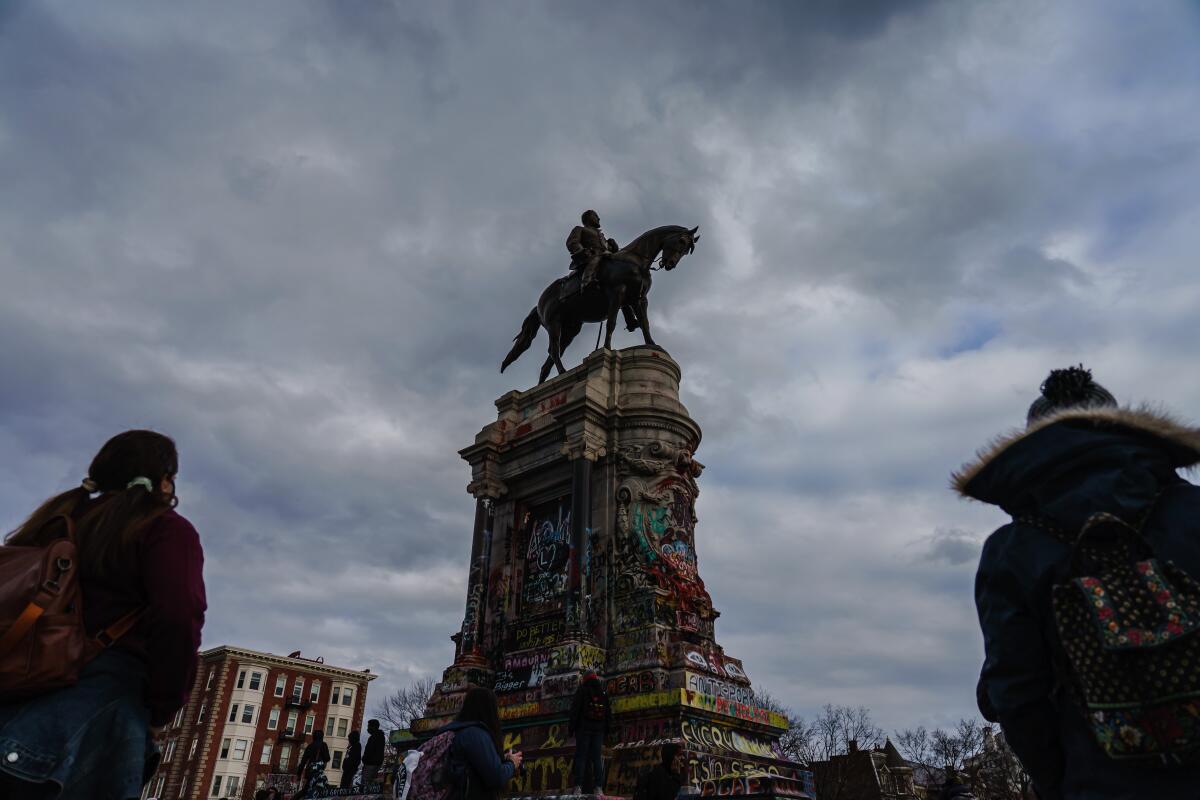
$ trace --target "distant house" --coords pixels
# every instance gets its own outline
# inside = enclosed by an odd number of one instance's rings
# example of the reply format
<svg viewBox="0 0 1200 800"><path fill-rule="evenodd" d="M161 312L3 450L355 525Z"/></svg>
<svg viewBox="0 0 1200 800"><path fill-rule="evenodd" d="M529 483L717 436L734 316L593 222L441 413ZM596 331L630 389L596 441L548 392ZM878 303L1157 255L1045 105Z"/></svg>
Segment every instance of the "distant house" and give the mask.
<svg viewBox="0 0 1200 800"><path fill-rule="evenodd" d="M882 748L861 750L855 740L850 740L848 752L825 761L813 761L808 765L814 776L818 799L823 800L918 800L925 795L915 783L913 769L888 738Z"/></svg>

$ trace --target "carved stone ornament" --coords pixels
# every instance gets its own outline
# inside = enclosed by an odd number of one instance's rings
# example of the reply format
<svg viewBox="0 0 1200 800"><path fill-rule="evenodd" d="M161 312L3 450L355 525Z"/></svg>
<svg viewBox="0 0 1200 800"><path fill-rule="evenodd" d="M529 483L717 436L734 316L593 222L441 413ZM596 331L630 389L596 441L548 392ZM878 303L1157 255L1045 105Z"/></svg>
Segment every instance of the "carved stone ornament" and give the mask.
<svg viewBox="0 0 1200 800"><path fill-rule="evenodd" d="M695 503L699 490L696 479L704 469L687 448L659 441L648 444L623 446L617 453L618 487L616 494L617 504L617 592L648 588L664 589L675 601L679 609L709 620L713 616L711 600L698 573L694 542Z"/></svg>

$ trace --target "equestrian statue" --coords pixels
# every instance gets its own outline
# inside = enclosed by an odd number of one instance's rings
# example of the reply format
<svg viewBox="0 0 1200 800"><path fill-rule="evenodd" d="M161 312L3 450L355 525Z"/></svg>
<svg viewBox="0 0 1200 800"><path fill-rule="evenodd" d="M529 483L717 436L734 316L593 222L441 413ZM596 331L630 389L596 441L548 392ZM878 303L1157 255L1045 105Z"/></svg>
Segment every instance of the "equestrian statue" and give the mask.
<svg viewBox="0 0 1200 800"><path fill-rule="evenodd" d="M586 211L582 218L583 226L576 226L566 242L572 255L571 274L556 280L543 291L535 307L526 317L510 351L502 362L501 372L529 348L540 328L545 327L549 337L548 356L542 367L538 383L545 381L553 365L561 375L565 370L560 356L578 334L585 322L606 322L604 348L610 347L618 310L623 312L628 330L641 328L646 346L657 347L651 335L647 309L647 295L651 287L651 271L659 268L669 271L675 268L683 256L692 252L699 239L698 226L693 228L671 225L651 229L618 250L615 240L604 238L596 211Z"/></svg>

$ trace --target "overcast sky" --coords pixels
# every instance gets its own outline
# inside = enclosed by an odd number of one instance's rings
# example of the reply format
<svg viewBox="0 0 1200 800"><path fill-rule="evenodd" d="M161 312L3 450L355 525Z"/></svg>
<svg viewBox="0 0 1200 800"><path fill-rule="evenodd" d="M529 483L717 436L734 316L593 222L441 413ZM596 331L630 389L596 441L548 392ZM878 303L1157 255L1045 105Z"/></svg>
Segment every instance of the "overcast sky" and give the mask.
<svg viewBox="0 0 1200 800"><path fill-rule="evenodd" d="M567 266L564 238L586 207L621 244L659 224L700 225L704 239L679 269L656 280L650 304L657 337L683 367L682 399L704 431L697 545L701 571L719 611L718 640L760 686L806 714L826 702L868 705L884 729L949 723L971 713L982 650L970 589L982 539L1005 519L997 510L956 499L947 476L991 437L1018 424L1048 369L1083 361L1122 402L1157 400L1187 418L1200 417L1200 289L1193 255L1200 249L1200 20L1195 4L1098 2L402 3L382 2L2 2L0 7L0 526L11 530L44 496L76 484L103 440L126 427L156 427L179 442L181 509L203 536L210 608L203 642L314 656L379 673L371 697L447 667L463 610L473 508L458 451L495 415L494 397L535 381L546 337L502 376L497 367L540 289ZM590 325L567 356L575 365L595 340Z"/></svg>

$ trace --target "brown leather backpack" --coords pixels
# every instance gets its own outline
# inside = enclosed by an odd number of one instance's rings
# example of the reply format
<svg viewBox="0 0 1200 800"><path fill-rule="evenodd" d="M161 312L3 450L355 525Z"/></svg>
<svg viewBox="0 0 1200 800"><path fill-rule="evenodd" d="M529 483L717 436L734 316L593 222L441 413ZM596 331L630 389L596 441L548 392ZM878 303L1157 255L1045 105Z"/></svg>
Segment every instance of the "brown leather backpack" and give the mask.
<svg viewBox="0 0 1200 800"><path fill-rule="evenodd" d="M0 701L21 700L43 692L75 684L83 666L133 628L145 609L138 609L124 616L94 637L89 637L84 626L74 521L65 514L53 519L65 521L66 536L54 539L44 546L0 545Z"/></svg>

